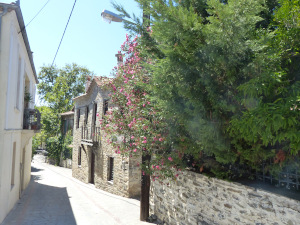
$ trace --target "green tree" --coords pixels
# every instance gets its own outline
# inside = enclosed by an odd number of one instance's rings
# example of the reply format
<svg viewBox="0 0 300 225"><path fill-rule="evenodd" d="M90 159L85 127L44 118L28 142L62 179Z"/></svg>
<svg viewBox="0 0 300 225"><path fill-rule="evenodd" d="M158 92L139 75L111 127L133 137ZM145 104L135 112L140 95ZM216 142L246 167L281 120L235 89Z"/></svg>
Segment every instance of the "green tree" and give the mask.
<svg viewBox="0 0 300 225"><path fill-rule="evenodd" d="M81 67L76 64L68 65L62 68L52 67L42 67L38 77L39 78L38 91L39 96L45 105L38 107L41 113L42 131L47 138L47 149L49 152L49 156L56 160L57 165L59 162L61 151L67 151L66 149L64 137L60 135L61 127L60 113L62 113L71 110L74 106L72 99L84 93L85 89L85 84L87 76L93 77L95 75L84 67Z"/></svg>
<svg viewBox="0 0 300 225"><path fill-rule="evenodd" d="M299 53L300 45L300 1L280 0L280 7L276 8L271 26L273 31L269 37L265 55L260 55L255 63L263 65L258 68L260 72L250 80L239 87L245 97L244 105L245 109L242 116L238 115L232 120L232 126L230 130L233 140L232 142L244 158L256 165L263 160L274 157L274 162L278 163L277 169L283 165L294 163L300 149L300 115L299 111L300 103L300 67L299 63L300 57Z"/></svg>
<svg viewBox="0 0 300 225"><path fill-rule="evenodd" d="M93 73L84 67L81 67L76 64L68 65L60 69L56 67L42 67L38 77L39 79L38 92L40 99L44 101L55 113L61 113L72 109L73 105L72 99L80 94L84 93L85 89L85 85L86 77L89 76L93 77L95 75Z"/></svg>
<svg viewBox="0 0 300 225"><path fill-rule="evenodd" d="M151 15L151 29L146 33L147 28L137 19L137 27L132 29L132 24L125 24L127 28L136 31L142 31L142 40L143 50L141 54L152 58L152 63L147 66L150 75L149 80L151 91L150 95L155 99L165 119L169 120L170 134L173 145L188 160L203 170L203 166L208 167L219 176L230 176L230 167L225 171L223 165L228 164L239 163L257 166L265 159L277 159L283 146L287 149L285 153L297 153L299 149L299 62L298 54L299 48L299 1L266 1L230 0L226 1L212 0L205 1L189 0L185 1L137 0L146 15ZM123 7L116 5L117 9L126 16ZM210 156L209 160L203 156Z"/></svg>
<svg viewBox="0 0 300 225"><path fill-rule="evenodd" d="M157 47L165 57L156 59L156 63L151 67L153 74L152 78L154 95L158 98L168 117L174 121L173 138L177 146L184 154L192 156L196 163L201 161L202 151L205 155L214 157L218 163L232 163L236 161L239 155L236 149L232 148L228 130L232 116L242 111L241 100L237 87L250 79L252 61L256 54L261 51L260 44L258 23L264 20L259 16L265 9L262 1L243 1L232 0L225 4L215 0L208 0L205 5L207 14L206 18L201 17L193 7L188 7L179 3L167 4L160 1L154 1L152 33L151 37L158 43ZM180 141L184 139L184 144Z"/></svg>

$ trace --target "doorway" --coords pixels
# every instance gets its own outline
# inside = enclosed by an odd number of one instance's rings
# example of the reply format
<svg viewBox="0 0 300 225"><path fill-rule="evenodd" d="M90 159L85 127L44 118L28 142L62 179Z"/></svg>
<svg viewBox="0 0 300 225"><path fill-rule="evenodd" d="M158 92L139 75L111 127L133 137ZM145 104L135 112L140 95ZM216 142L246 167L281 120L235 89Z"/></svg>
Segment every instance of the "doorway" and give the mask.
<svg viewBox="0 0 300 225"><path fill-rule="evenodd" d="M91 158L91 172L90 183L94 184L95 172L95 154L93 150L92 149Z"/></svg>

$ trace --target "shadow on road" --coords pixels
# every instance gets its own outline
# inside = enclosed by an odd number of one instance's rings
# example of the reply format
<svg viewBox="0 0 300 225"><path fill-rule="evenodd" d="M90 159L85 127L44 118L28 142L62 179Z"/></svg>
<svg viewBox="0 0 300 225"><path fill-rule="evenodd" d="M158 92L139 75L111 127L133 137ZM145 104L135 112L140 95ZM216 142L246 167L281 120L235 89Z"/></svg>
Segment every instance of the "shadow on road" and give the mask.
<svg viewBox="0 0 300 225"><path fill-rule="evenodd" d="M64 186L63 188L45 185L37 182L37 178L38 176L32 175L29 187L25 191L23 196L16 206L14 210L12 210L1 225L11 225L32 224L63 225L67 224L70 225L76 225L76 221L71 207L68 194L66 189Z"/></svg>
<svg viewBox="0 0 300 225"><path fill-rule="evenodd" d="M38 172L43 170L44 169L40 169L33 166L31 166L31 172Z"/></svg>

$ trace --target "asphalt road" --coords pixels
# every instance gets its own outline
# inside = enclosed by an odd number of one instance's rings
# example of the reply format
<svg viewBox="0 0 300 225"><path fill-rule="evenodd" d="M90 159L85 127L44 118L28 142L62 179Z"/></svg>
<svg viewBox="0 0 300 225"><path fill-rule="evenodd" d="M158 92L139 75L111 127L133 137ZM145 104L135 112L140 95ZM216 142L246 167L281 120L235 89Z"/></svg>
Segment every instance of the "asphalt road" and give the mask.
<svg viewBox="0 0 300 225"><path fill-rule="evenodd" d="M92 225L145 225L149 223L139 221L139 200L125 198L97 189L93 185L83 183L72 177L72 170L54 166L44 163L44 158L40 155L36 155L32 163L32 175L30 184L15 207L6 218L1 225Z"/></svg>

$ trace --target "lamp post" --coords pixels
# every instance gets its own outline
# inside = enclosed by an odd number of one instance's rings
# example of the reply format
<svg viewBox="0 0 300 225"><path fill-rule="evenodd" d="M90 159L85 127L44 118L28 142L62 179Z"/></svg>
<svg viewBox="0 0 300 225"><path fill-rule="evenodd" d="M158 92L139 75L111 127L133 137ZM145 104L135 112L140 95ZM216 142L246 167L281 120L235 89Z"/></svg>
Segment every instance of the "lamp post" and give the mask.
<svg viewBox="0 0 300 225"><path fill-rule="evenodd" d="M140 220L142 221L146 221L149 216L149 207L150 187L150 176L149 174L141 173L141 190L140 211ZM114 13L107 10L103 10L101 14L102 17L106 22L111 23L111 21L118 22L122 22L124 21L128 23L135 24L131 22L124 19L120 16ZM151 155L149 154L145 154L147 155L142 155L142 163L143 165L147 164L148 164L148 166L151 159ZM145 20L150 18L150 16L146 14L144 10L143 11L143 25L145 21Z"/></svg>
<svg viewBox="0 0 300 225"><path fill-rule="evenodd" d="M105 8L101 14L101 16L106 22L111 23L112 21L115 22L122 22L124 21L128 23L132 23L133 25L133 23L129 21L122 18L121 16L114 13L108 10L105 10Z"/></svg>

